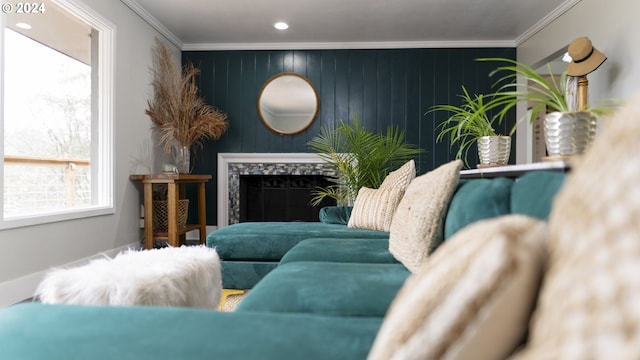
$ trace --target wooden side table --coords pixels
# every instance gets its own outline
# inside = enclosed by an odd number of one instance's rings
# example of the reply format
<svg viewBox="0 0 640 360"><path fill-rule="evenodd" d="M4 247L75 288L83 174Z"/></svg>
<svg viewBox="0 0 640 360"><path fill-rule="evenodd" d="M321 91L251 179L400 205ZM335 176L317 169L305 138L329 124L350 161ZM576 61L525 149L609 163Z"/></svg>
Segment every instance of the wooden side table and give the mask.
<svg viewBox="0 0 640 360"><path fill-rule="evenodd" d="M153 248L154 240L167 240L169 245L175 247L180 246L180 237L191 230L199 230L199 235L200 243L204 244L206 237L206 213L205 190L205 183L211 179L212 175L198 175L184 174L164 173L162 174L140 175L131 175L130 179L134 181L139 181L143 183L144 199L144 241L145 249L149 249ZM183 229L178 229L178 203L181 196L184 196L184 184L191 183L198 185L198 224L187 224ZM167 203L168 219L167 217L168 228L167 233L154 233L153 224L153 188L154 184L167 184Z"/></svg>

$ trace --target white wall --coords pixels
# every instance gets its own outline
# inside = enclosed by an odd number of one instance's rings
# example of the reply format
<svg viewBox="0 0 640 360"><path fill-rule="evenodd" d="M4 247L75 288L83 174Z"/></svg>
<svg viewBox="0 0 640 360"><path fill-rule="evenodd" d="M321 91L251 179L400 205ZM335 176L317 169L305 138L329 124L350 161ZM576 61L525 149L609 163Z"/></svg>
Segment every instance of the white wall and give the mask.
<svg viewBox="0 0 640 360"><path fill-rule="evenodd" d="M561 49L565 49L572 40L578 37L585 36L589 37L596 48L603 52L608 58L602 66L594 72L588 75L589 85L589 101L593 102L599 99L618 98L627 100L632 98L640 92L640 49L638 38L640 31L640 22L637 17L640 12L640 3L636 0L614 0L610 1L594 0L582 0L568 11L542 30L517 47L517 56L519 61L532 65L537 65L550 55ZM518 141L518 162L523 158L525 141L521 141L519 136Z"/></svg>
<svg viewBox="0 0 640 360"><path fill-rule="evenodd" d="M599 69L588 75L590 100L614 97L628 99L634 94L640 92L640 60L640 46L638 46L638 34L640 34L640 22L637 17L640 12L640 3L636 0L615 0L611 1L591 0L582 0L571 9L517 48L518 60L530 64L534 64L553 52L566 47L573 39L584 35L591 39L595 47L607 55L608 59Z"/></svg>
<svg viewBox="0 0 640 360"><path fill-rule="evenodd" d="M105 252L109 254L133 244L139 244L141 234L138 224L140 199L138 189L128 178L132 157L139 157L139 149L150 137L150 121L144 113L147 99L151 93L149 68L151 64L151 51L155 38L161 35L120 1L108 0L82 0L88 5L116 26L115 126L115 199L116 213L112 215L0 231L0 306L7 305L29 297L44 272L51 267L68 264ZM172 48L178 56L179 50Z"/></svg>

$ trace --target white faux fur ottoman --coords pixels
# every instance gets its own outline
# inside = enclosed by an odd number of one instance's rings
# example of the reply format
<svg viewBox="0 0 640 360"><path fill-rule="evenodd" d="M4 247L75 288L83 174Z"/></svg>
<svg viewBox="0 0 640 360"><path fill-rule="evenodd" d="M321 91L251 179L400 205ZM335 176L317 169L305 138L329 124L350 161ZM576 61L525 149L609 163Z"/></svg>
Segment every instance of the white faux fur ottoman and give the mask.
<svg viewBox="0 0 640 360"><path fill-rule="evenodd" d="M95 305L117 305L124 306L133 305L193 307L217 309L220 301L222 288L220 260L215 250L204 246L183 246L148 250L135 251L131 250L120 253L113 259L108 258L93 260L86 265L67 269L56 269L49 272L36 290L35 297L44 303Z"/></svg>

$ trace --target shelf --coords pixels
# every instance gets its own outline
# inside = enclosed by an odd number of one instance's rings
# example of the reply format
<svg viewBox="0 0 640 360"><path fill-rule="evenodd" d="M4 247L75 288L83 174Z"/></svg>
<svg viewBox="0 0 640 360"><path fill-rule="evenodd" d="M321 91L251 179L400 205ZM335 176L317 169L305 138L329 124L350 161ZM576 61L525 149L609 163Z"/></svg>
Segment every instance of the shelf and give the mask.
<svg viewBox="0 0 640 360"><path fill-rule="evenodd" d="M460 172L460 178L483 178L506 177L518 177L528 172L544 170L549 171L559 171L568 172L571 167L571 163L568 161L561 160L559 161L554 161L525 164L501 166L482 168L480 169L464 170Z"/></svg>
<svg viewBox="0 0 640 360"><path fill-rule="evenodd" d="M183 228L177 231L177 236L183 235L190 231L196 230L200 230L201 226L198 224L188 224ZM162 232L158 233L154 233L153 237L155 241L156 240L168 240L168 233L166 232Z"/></svg>

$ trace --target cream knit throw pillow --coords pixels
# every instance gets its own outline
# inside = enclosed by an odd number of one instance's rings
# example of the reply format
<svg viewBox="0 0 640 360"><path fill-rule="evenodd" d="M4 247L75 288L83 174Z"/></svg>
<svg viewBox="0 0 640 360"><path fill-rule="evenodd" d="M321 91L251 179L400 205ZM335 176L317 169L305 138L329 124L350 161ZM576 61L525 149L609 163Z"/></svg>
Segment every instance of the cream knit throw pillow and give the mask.
<svg viewBox="0 0 640 360"><path fill-rule="evenodd" d="M414 160L410 160L397 170L389 173L381 185L379 189L361 188L355 201L351 215L348 223L348 227L369 229L389 232L392 219L398 205L407 187L415 177L415 164Z"/></svg>
<svg viewBox="0 0 640 360"><path fill-rule="evenodd" d="M441 242L443 235L443 221L451 197L458 184L459 172L462 164L461 160L455 160L416 178L411 182L399 204L390 227L389 250L393 256L412 272L416 272L436 246Z"/></svg>
<svg viewBox="0 0 640 360"><path fill-rule="evenodd" d="M534 317L529 343L516 359L640 359L640 97L603 123L603 131L572 170L556 199L549 218L550 238L550 262Z"/></svg>
<svg viewBox="0 0 640 360"><path fill-rule="evenodd" d="M387 188L389 187L406 189L411 182L416 176L415 164L414 160L410 160L402 166L396 170L389 173L384 180L380 187L381 188Z"/></svg>
<svg viewBox="0 0 640 360"><path fill-rule="evenodd" d="M390 228L394 213L405 191L404 188L395 188L391 187L387 188L373 189L364 187L359 190L358 196L355 201L347 227L368 229L388 232Z"/></svg>
<svg viewBox="0 0 640 360"><path fill-rule="evenodd" d="M521 215L508 215L501 217L477 222L459 231L433 254L417 274L412 275L406 282L394 300L386 316L369 355L369 360L406 359L503 359L511 353L523 338L536 297L543 270L547 232L546 224L539 220Z"/></svg>

